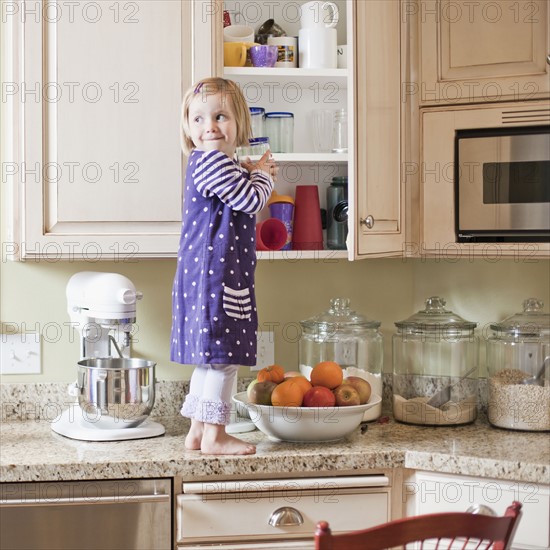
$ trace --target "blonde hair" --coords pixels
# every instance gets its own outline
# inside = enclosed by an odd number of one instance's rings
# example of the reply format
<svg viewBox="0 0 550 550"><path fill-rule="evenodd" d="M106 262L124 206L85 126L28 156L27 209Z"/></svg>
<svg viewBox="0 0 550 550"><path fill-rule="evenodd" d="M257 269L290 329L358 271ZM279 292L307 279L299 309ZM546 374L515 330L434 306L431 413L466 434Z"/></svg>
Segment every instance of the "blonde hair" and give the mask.
<svg viewBox="0 0 550 550"><path fill-rule="evenodd" d="M181 125L181 143L183 151L187 156L194 148L194 144L190 137L189 116L190 103L200 94L204 94L203 99L208 95L222 94L223 100L227 99L236 120L237 130L236 147L249 145L249 140L252 135L249 107L243 94L238 85L233 81L217 77L204 78L198 82L185 93L182 104Z"/></svg>

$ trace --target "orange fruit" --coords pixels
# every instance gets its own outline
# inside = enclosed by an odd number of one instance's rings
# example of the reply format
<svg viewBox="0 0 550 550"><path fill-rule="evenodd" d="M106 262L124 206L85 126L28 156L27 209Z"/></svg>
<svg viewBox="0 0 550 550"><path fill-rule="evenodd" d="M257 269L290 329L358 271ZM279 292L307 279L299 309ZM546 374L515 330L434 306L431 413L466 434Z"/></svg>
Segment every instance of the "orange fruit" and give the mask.
<svg viewBox="0 0 550 550"><path fill-rule="evenodd" d="M317 364L311 371L310 379L312 386L322 386L331 389L331 390L342 384L343 378L343 372L341 367L334 361L325 361Z"/></svg>
<svg viewBox="0 0 550 550"><path fill-rule="evenodd" d="M312 384L308 381L306 377L302 375L298 376L292 377L292 380L302 387L304 394L310 389L312 388Z"/></svg>
<svg viewBox="0 0 550 550"><path fill-rule="evenodd" d="M302 403L304 392L301 384L296 382L295 379L289 379L277 385L274 389L271 395L271 401L273 406L291 407L298 407L302 405Z"/></svg>
<svg viewBox="0 0 550 550"><path fill-rule="evenodd" d="M284 380L284 376L285 372L282 366L276 365L271 365L260 370L257 375L257 381L261 382L270 380L278 384Z"/></svg>

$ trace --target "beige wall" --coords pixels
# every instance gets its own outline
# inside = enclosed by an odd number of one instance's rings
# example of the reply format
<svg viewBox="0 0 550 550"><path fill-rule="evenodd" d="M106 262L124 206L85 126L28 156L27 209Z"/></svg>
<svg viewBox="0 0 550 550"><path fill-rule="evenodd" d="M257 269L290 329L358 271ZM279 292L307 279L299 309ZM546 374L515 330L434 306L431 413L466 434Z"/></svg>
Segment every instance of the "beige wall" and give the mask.
<svg viewBox="0 0 550 550"><path fill-rule="evenodd" d="M257 294L261 327L275 326L276 361L290 371L298 366L298 347L295 341L297 322L325 310L331 297L348 296L354 309L382 322L382 329L385 339L385 372L391 372L391 337L395 321L403 319L423 307L425 298L432 295L440 295L446 298L448 306L466 319L479 322L482 331L488 324L520 310L523 299L533 296L544 299L546 312L550 311L550 263L546 260L521 261L481 259L456 261L443 258L427 260L376 259L357 262L337 261L259 262L257 273ZM15 263L2 261L0 265L0 318L3 323L12 323L28 331L39 330L42 334L42 373L38 375L4 375L1 382L73 381L75 374L75 363L79 357L78 344L67 325L65 286L71 275L82 270L112 271L122 273L131 279L144 296L138 307L138 332L133 354L157 361L157 378L162 379L186 379L193 369L188 366L180 366L169 361L171 286L176 262L171 260L143 260L135 263L37 262ZM248 369L242 369L241 375L248 374Z"/></svg>

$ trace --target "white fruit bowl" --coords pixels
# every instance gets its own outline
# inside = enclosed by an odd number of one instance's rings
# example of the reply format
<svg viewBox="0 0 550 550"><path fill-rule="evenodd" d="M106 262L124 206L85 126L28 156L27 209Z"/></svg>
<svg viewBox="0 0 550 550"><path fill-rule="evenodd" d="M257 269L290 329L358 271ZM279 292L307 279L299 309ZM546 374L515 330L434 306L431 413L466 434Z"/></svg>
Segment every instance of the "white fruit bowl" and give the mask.
<svg viewBox="0 0 550 550"><path fill-rule="evenodd" d="M310 442L333 441L341 439L353 432L359 425L363 418L364 412L380 403L382 398L378 395L372 395L368 403L363 405L342 407L279 407L251 404L245 391L233 396L233 400L239 405L246 407L252 421L256 427L271 439L292 442Z"/></svg>

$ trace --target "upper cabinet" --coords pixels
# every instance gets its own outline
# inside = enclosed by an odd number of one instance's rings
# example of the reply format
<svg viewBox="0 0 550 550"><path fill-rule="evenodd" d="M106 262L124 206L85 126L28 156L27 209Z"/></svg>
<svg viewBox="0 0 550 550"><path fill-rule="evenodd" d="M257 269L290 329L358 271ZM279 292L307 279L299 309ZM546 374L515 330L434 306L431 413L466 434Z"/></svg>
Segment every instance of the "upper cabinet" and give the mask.
<svg viewBox="0 0 550 550"><path fill-rule="evenodd" d="M355 2L356 16L354 22L355 44L355 91L354 100L356 124L356 163L354 170L356 180L355 229L357 237L355 252L359 258L374 255L398 255L402 253L405 240L405 227L404 182L401 176L405 160L405 145L409 137L410 120L407 109L408 101L401 102L400 94L401 82L407 78L406 39L401 37L401 2L381 0Z"/></svg>
<svg viewBox="0 0 550 550"><path fill-rule="evenodd" d="M404 87L404 94L419 94L421 105L448 105L466 103L527 100L545 97L550 91L548 56L550 52L550 13L548 0L501 0L473 2L466 0L409 0L403 3L404 22L418 21L420 64L418 78Z"/></svg>
<svg viewBox="0 0 550 550"><path fill-rule="evenodd" d="M28 4L11 2L11 10L3 11L2 32L3 72L6 94L2 106L2 117L6 123L2 155L4 204L12 204L10 230L7 236L11 244L9 257L25 259L33 258L132 261L140 257L164 257L176 255L180 231L183 166L179 133L182 91L191 84L191 3L186 1L158 0L154 2L33 3L31 12Z"/></svg>
<svg viewBox="0 0 550 550"><path fill-rule="evenodd" d="M313 9L303 1L259 2L255 0L156 0L152 2L34 3L30 12L24 3L12 3L2 16L3 122L3 222L8 225L6 257L14 259L67 259L133 261L139 258L176 257L180 232L184 160L180 148L180 117L182 93L196 80L216 74L239 82L251 107L294 113L294 150L274 155L280 167L276 191L294 196L297 185L317 185L321 209L327 209L327 190L335 177L348 177L348 250L261 252L261 258L358 258L401 254L405 231L404 185L401 178L407 132L406 107L400 95L406 43L401 38L402 2L335 0L339 13L336 44L347 59L336 68L284 68L224 67L223 40L224 11L235 23L257 28L271 18L291 36L299 36L301 11ZM318 150L313 140L313 111L345 109L347 116L347 151ZM268 216L267 208L258 219Z"/></svg>

